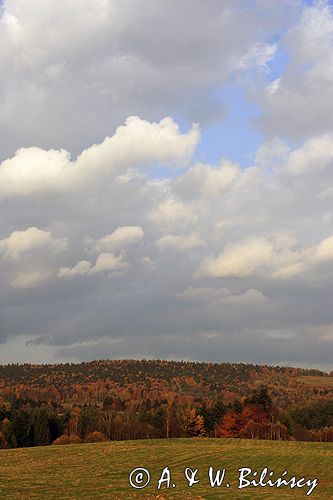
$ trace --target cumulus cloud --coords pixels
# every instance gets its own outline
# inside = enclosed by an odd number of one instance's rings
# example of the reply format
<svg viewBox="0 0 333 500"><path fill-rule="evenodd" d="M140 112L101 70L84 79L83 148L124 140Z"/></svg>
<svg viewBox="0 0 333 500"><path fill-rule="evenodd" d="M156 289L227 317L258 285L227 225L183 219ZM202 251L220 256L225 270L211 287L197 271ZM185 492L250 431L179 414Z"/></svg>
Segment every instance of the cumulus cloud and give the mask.
<svg viewBox="0 0 333 500"><path fill-rule="evenodd" d="M119 271L123 272L128 269L129 265L120 254L117 256L111 253L102 253L97 257L95 265L92 265L90 261L83 260L79 262L71 268L64 266L60 268L58 273L58 277L63 278L72 278L78 276L90 276L95 274Z"/></svg>
<svg viewBox="0 0 333 500"><path fill-rule="evenodd" d="M66 250L68 243L66 238L57 238L52 236L51 232L42 230L36 227L30 227L25 230L19 231L14 231L6 238L0 240L0 252L2 252L4 256L13 259L17 259L22 256L40 249L46 248L54 252L57 252Z"/></svg>
<svg viewBox="0 0 333 500"><path fill-rule="evenodd" d="M160 231L166 232L180 228L185 228L195 223L198 217L193 207L174 196L170 196L147 214L147 219L153 222L158 227Z"/></svg>
<svg viewBox="0 0 333 500"><path fill-rule="evenodd" d="M124 260L122 256L117 256L111 253L103 253L98 256L95 265L92 269L92 272L95 273L111 271L120 271L128 269L128 263Z"/></svg>
<svg viewBox="0 0 333 500"><path fill-rule="evenodd" d="M142 228L138 226L123 226L117 228L111 233L104 236L96 241L93 245L94 249L99 252L104 251L115 251L124 250L140 242L144 237L144 232Z"/></svg>
<svg viewBox="0 0 333 500"><path fill-rule="evenodd" d="M291 152L288 158L286 166L289 172L295 175L308 175L313 176L317 175L322 171L331 166L333 161L333 133L329 133L321 136L317 136L310 139L306 142L298 149Z"/></svg>
<svg viewBox="0 0 333 500"><path fill-rule="evenodd" d="M284 240L282 245L279 248L280 238L276 239L277 246L274 246L274 241L268 241L264 239L251 239L234 243L229 245L219 254L217 258L209 257L205 258L201 264L197 273L198 276L209 276L217 278L230 277L234 277L243 278L256 273L260 273L267 277L271 276L275 278L289 278L298 275L303 275L322 264L333 262L333 236L324 239L316 245L304 247L299 249L294 249L295 240Z"/></svg>
<svg viewBox="0 0 333 500"><path fill-rule="evenodd" d="M69 277L82 276L87 275L91 273L92 266L91 262L90 262L86 260L82 260L76 264L71 268L69 267L63 266L59 269L58 276L66 278Z"/></svg>
<svg viewBox="0 0 333 500"><path fill-rule="evenodd" d="M254 238L227 245L223 250L216 258L212 257L207 257L201 264L198 271L198 276L209 276L219 278L235 276L240 278L248 276L256 272L269 264L273 255L273 245L264 238Z"/></svg>
<svg viewBox="0 0 333 500"><path fill-rule="evenodd" d="M276 264L278 264L278 268L273 274L274 277L286 278L307 273L307 271L314 269L318 269L321 265L332 262L333 264L333 235L324 239L316 245L304 248L298 251L292 251L288 250L281 255L280 258L276 258Z"/></svg>
<svg viewBox="0 0 333 500"><path fill-rule="evenodd" d="M186 174L178 179L176 185L176 189L183 197L190 198L194 198L201 197L208 198L221 195L229 189L235 180L240 170L239 166L225 160L221 164L221 165L215 168L209 165L204 165L202 164L196 165L187 171Z"/></svg>
<svg viewBox="0 0 333 500"><path fill-rule="evenodd" d="M17 151L14 157L3 161L0 165L0 196L4 197L29 195L35 192L55 191L56 192L65 188L66 184L67 170L70 164L68 151L62 150L59 151L53 150L46 151L36 147L22 148Z"/></svg>
<svg viewBox="0 0 333 500"><path fill-rule="evenodd" d="M96 181L114 177L128 168L137 165L158 162L169 164L188 160L192 153L199 139L199 132L198 127L194 125L187 133L182 134L177 124L170 118L164 118L158 123L150 123L137 117L129 117L124 125L119 127L112 137L108 137L100 144L96 144L85 150L72 162L69 152L63 150L52 150L46 151L38 147L20 148L13 157L4 161L0 165L0 197L26 196L39 193L60 192L77 189Z"/></svg>

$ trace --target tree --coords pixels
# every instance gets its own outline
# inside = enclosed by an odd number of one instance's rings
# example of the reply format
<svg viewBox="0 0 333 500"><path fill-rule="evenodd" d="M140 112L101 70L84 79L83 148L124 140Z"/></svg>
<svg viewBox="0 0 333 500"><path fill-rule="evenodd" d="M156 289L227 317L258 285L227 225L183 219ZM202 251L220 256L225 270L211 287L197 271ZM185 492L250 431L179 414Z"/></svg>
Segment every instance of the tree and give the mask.
<svg viewBox="0 0 333 500"><path fill-rule="evenodd" d="M52 412L48 412L48 422L51 442L52 442L61 435L63 434L64 428L64 422L65 418L62 416L57 415L53 410Z"/></svg>
<svg viewBox="0 0 333 500"><path fill-rule="evenodd" d="M51 444L51 436L49 427L48 418L47 412L45 408L38 408L36 412L35 420L34 425L34 441L36 446L43 446Z"/></svg>
<svg viewBox="0 0 333 500"><path fill-rule="evenodd" d="M79 435L79 430L80 416L81 412L79 407L75 406L71 409L70 419L68 423L69 433L71 435Z"/></svg>
<svg viewBox="0 0 333 500"><path fill-rule="evenodd" d="M202 415L197 415L194 421L193 430L193 436L199 437L203 437L207 434L206 433L204 422L204 419Z"/></svg>
<svg viewBox="0 0 333 500"><path fill-rule="evenodd" d="M165 416L165 420L166 438L170 438L170 432L173 419L175 411L175 394L174 394L170 391L168 391L165 395L165 404L164 408L165 412L164 414Z"/></svg>
<svg viewBox="0 0 333 500"><path fill-rule="evenodd" d="M272 400L268 392L268 391L267 387L262 385L259 389L254 391L253 395L245 400L245 404L250 404L260 406L263 410L267 412L271 409L272 405Z"/></svg>
<svg viewBox="0 0 333 500"><path fill-rule="evenodd" d="M23 410L18 410L12 421L12 428L15 435L18 447L26 447L33 446L34 442L33 433L33 428L31 420L31 416Z"/></svg>
<svg viewBox="0 0 333 500"><path fill-rule="evenodd" d="M177 409L178 422L180 427L181 436L184 437L193 436L193 431L195 426L196 414L195 409L190 407L187 403L183 405L179 405Z"/></svg>
<svg viewBox="0 0 333 500"><path fill-rule="evenodd" d="M97 407L91 405L87 405L82 408L80 413L79 422L79 427L81 432L81 436L83 439L86 435L96 431L99 415L99 411Z"/></svg>
<svg viewBox="0 0 333 500"><path fill-rule="evenodd" d="M217 429L217 437L222 437L224 438L229 437L233 437L237 438L240 437L240 433L242 428L244 424L244 420L243 415L233 410L229 410L224 416L220 424Z"/></svg>
<svg viewBox="0 0 333 500"><path fill-rule="evenodd" d="M106 411L110 410L112 407L113 401L112 397L108 394L107 394L104 399L103 404L103 410Z"/></svg>
<svg viewBox="0 0 333 500"><path fill-rule="evenodd" d="M9 447L8 444L8 443L3 432L1 430L0 432L0 449L7 449Z"/></svg>
<svg viewBox="0 0 333 500"><path fill-rule="evenodd" d="M14 433L12 425L9 419L7 418L6 418L2 421L1 426L1 430L3 443L4 447L11 448L16 448L17 446L17 442L16 437Z"/></svg>

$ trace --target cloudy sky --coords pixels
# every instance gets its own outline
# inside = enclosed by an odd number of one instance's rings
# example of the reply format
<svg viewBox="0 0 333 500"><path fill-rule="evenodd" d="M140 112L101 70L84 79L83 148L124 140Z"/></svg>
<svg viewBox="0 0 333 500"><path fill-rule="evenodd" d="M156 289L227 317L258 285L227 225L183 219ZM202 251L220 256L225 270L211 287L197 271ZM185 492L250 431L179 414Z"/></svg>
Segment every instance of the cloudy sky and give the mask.
<svg viewBox="0 0 333 500"><path fill-rule="evenodd" d="M45 362L134 357L287 364L333 369L333 2L307 0L123 0L0 0L0 362Z"/></svg>

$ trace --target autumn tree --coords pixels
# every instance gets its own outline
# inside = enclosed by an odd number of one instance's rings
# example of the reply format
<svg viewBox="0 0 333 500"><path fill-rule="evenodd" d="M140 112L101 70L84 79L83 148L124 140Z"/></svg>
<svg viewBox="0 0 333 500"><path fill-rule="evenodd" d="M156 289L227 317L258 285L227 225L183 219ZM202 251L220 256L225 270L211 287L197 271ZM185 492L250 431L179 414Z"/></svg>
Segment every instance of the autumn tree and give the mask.
<svg viewBox="0 0 333 500"><path fill-rule="evenodd" d="M217 428L217 437L225 438L229 437L233 437L238 438L240 435L241 430L244 424L244 419L241 413L239 413L234 410L230 410L226 412Z"/></svg>

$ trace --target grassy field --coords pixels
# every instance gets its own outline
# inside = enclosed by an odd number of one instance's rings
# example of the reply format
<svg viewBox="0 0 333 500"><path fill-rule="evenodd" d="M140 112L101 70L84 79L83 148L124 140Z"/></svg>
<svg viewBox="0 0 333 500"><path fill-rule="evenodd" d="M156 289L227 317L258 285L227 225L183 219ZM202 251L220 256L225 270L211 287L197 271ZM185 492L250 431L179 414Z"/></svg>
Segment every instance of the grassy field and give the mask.
<svg viewBox="0 0 333 500"><path fill-rule="evenodd" d="M246 499L267 498L271 499L304 498L333 499L333 445L328 443L278 442L223 439L202 439L153 440L101 443L61 446L56 446L0 451L0 499L97 499L101 498L120 499L142 498L177 499L202 499L235 498ZM288 470L287 478L294 476L308 480L318 479L318 485L310 496L307 496L308 486L291 489L285 486L278 489L274 487L248 487L238 490L238 470L243 466L259 471L258 477L265 466L274 473L273 479L277 479L284 470ZM145 489L137 490L130 486L128 479L130 471L137 467L149 468L151 479L150 483ZM209 466L219 469L226 468L226 475L222 486L212 488L209 483L208 470ZM200 482L189 487L184 474L185 467L199 470L196 477ZM163 470L168 465L171 475L170 489L166 489L166 481L158 491L157 484Z"/></svg>

